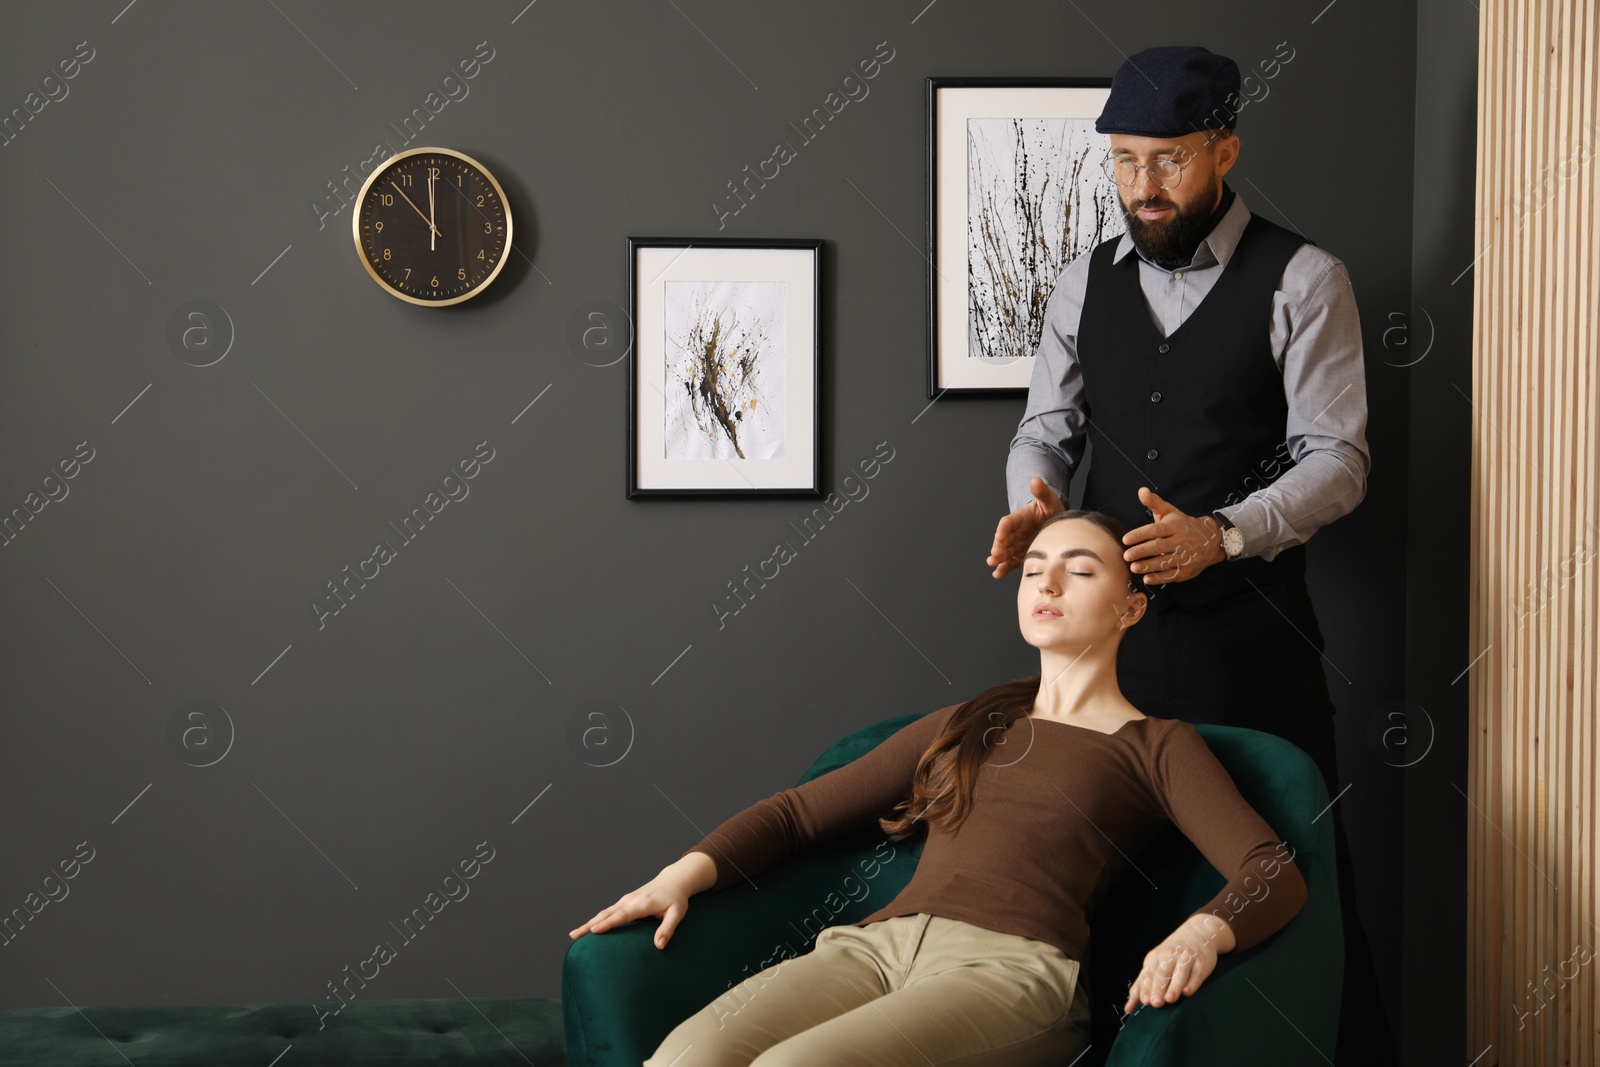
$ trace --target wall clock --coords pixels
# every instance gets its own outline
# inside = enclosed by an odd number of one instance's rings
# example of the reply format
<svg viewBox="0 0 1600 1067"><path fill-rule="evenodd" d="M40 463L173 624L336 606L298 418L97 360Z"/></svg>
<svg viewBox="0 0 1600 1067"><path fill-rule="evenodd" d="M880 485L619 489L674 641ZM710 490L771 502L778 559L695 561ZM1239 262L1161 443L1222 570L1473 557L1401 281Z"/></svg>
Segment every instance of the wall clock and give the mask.
<svg viewBox="0 0 1600 1067"><path fill-rule="evenodd" d="M512 216L499 183L479 162L458 151L435 147L408 150L389 158L368 177L360 192L351 225L358 255L367 271L383 289L399 299L424 306L446 306L464 301L479 293L499 274L512 241Z"/></svg>

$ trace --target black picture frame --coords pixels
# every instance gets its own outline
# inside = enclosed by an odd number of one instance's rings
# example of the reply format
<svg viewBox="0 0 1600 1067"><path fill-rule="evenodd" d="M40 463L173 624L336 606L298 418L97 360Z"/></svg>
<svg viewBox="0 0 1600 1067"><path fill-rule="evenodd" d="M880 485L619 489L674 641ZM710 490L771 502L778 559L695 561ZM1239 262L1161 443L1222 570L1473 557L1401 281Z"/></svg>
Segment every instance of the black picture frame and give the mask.
<svg viewBox="0 0 1600 1067"><path fill-rule="evenodd" d="M632 317L633 342L628 353L627 499L696 498L823 498L821 483L821 302L824 241L819 238L627 237L629 268L629 313ZM693 249L702 252L685 269L717 260L718 255L744 253L804 251L810 253L810 271L790 263L787 276L810 281L809 309L794 317L785 301L785 445L792 430L802 430L809 440L800 442L801 455L784 458L781 467L769 470L782 484L759 484L764 464L778 464L777 460L718 458L732 470L719 484L663 484L662 469L668 463L696 462L694 482L706 482L715 466L710 460L652 460L641 464L641 438L648 437L652 447L666 439L640 433L641 417L665 413L666 395L660 395L661 408L648 401L641 411L641 373L658 359L666 364L666 340L654 330L663 318L653 312L653 299L665 306L665 296L655 296L656 288L673 279L666 276ZM640 279L641 252L682 250L653 277ZM809 403L809 412L790 418L788 406L797 394ZM810 371L799 376L802 389L794 389L794 369L809 353ZM809 334L809 343L799 352L793 342ZM768 273L777 270L777 262L792 257L775 257Z"/></svg>
<svg viewBox="0 0 1600 1067"><path fill-rule="evenodd" d="M941 194L950 192L939 183L941 145L939 139L941 95L950 91L997 89L1085 89L1101 91L1093 115L1077 114L1071 118L1096 118L1113 81L1110 77L1029 76L1007 77L957 77L929 76L926 81L925 113L927 222L926 239L928 248L926 390L929 401L943 397L1026 397L1028 384L977 386L953 384L941 376L941 360L950 358L949 351L941 349L940 325L944 312L941 302L941 280L945 280L944 292L950 292L949 280L940 274L940 257L947 249L946 241L955 241L964 252L968 241L965 230L959 235L941 234ZM961 337L959 345L947 344L946 349L958 347L963 356L970 354L969 337ZM964 287L970 300L970 283ZM962 157L966 159L966 146L962 145ZM963 266L961 279L968 278ZM1031 367L1032 355L1026 357Z"/></svg>

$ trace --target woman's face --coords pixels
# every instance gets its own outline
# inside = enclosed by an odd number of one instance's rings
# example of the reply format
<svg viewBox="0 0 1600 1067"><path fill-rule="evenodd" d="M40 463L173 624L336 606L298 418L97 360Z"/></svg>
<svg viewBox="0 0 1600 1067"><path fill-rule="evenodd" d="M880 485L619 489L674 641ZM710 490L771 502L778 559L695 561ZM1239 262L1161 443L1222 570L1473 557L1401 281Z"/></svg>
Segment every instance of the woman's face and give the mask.
<svg viewBox="0 0 1600 1067"><path fill-rule="evenodd" d="M1141 617L1147 598L1142 592L1129 592L1127 564L1122 559L1123 547L1106 531L1088 519L1066 519L1049 524L1035 538L1024 557L1018 595L1018 617L1021 634L1030 644L1042 649L1056 647L1074 653L1090 644L1111 638L1122 625L1126 614L1128 626Z"/></svg>

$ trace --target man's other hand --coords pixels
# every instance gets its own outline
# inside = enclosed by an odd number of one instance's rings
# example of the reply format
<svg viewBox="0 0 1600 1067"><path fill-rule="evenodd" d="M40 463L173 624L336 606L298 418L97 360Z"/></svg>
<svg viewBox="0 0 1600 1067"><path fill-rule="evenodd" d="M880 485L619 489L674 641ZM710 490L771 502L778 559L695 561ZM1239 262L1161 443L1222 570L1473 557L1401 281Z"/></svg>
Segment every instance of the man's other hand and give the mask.
<svg viewBox="0 0 1600 1067"><path fill-rule="evenodd" d="M1035 476L1030 481L1030 490L1034 499L999 519L994 541L986 563L994 568L992 576L999 579L1021 563L1023 554L1037 533L1044 520L1065 509L1058 495L1042 478Z"/></svg>
<svg viewBox="0 0 1600 1067"><path fill-rule="evenodd" d="M1153 522L1128 531L1122 542L1130 546L1123 555L1136 576L1141 576L1146 586L1191 580L1211 565L1226 561L1219 526L1212 516L1195 517L1188 515L1145 486L1138 491L1141 503L1152 511Z"/></svg>

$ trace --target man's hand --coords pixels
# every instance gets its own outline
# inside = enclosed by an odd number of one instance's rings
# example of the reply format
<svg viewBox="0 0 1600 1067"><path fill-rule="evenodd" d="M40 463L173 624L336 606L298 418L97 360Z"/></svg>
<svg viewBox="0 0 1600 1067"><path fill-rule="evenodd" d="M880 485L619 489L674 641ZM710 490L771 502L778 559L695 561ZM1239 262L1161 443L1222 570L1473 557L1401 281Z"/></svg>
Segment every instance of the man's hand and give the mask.
<svg viewBox="0 0 1600 1067"><path fill-rule="evenodd" d="M1146 955L1141 972L1132 983L1122 1012L1126 1014L1142 1003L1156 1007L1176 1001L1181 995L1192 995L1215 969L1219 952L1231 951L1236 943L1231 927L1219 917L1202 913L1191 916L1165 940Z"/></svg>
<svg viewBox="0 0 1600 1067"><path fill-rule="evenodd" d="M999 578L1021 563L1023 555L1045 519L1065 509L1058 495L1042 478L1034 477L1030 480L1030 490L1034 499L999 519L994 541L986 563L995 568L992 577Z"/></svg>
<svg viewBox="0 0 1600 1067"><path fill-rule="evenodd" d="M1213 564L1225 561L1226 555L1222 545L1220 527L1210 515L1196 517L1188 515L1166 501L1147 487L1140 487L1139 500L1152 511L1153 522L1129 531L1123 538L1123 543L1132 546L1123 553L1136 575L1142 575L1146 586L1191 580Z"/></svg>

